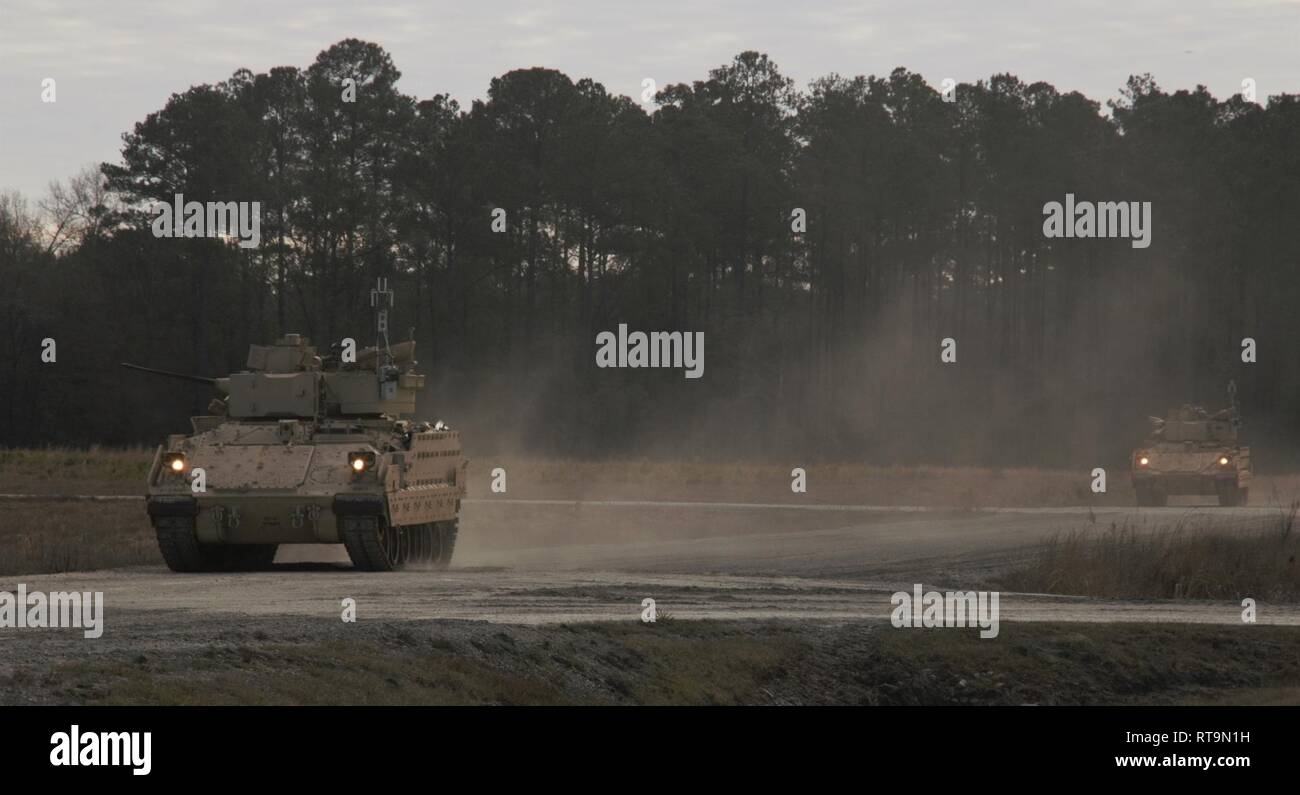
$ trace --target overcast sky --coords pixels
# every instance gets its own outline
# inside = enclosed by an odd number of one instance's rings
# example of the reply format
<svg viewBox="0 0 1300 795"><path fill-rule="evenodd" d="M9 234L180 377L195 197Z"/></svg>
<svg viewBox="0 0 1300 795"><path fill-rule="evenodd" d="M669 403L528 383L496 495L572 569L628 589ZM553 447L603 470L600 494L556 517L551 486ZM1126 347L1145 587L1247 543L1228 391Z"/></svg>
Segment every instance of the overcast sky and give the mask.
<svg viewBox="0 0 1300 795"><path fill-rule="evenodd" d="M612 92L639 97L643 77L659 84L695 80L744 49L764 51L800 86L826 73L882 75L904 65L936 85L947 76L964 83L1009 70L1027 82L1046 80L1062 91L1077 90L1097 100L1113 99L1129 74L1150 72L1166 90L1205 84L1218 97L1239 92L1243 77L1255 78L1260 99L1271 93L1300 93L1300 0L1100 0L1069 2L714 0L624 3L613 0L382 2L319 0L112 0L0 0L0 190L18 189L35 200L52 179L64 179L87 164L117 159L121 134L191 84L221 81L242 66L259 72L278 65L308 66L320 50L347 36L373 41L388 49L403 74L400 89L418 97L448 92L464 105L484 95L490 78L518 67L544 66L600 81ZM41 103L41 80L57 79L57 103Z"/></svg>

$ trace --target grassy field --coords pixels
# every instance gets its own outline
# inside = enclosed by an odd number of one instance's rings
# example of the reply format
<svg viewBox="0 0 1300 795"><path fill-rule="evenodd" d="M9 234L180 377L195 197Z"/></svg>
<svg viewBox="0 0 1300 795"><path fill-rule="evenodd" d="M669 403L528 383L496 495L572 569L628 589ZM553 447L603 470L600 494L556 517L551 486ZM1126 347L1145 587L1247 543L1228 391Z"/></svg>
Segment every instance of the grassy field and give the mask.
<svg viewBox="0 0 1300 795"><path fill-rule="evenodd" d="M20 449L0 448L0 493L75 494L144 494L146 477L154 452L154 448L128 448L124 449L92 448L82 450L62 448L40 449Z"/></svg>
<svg viewBox="0 0 1300 795"><path fill-rule="evenodd" d="M76 501L0 501L0 575L49 573L89 570L135 565L163 565L142 498L138 501L98 502Z"/></svg>
<svg viewBox="0 0 1300 795"><path fill-rule="evenodd" d="M866 705L1011 704L1300 703L1300 628L1266 627L1005 624L997 641L980 640L975 632L960 630L897 630L882 622L856 622L831 626L783 622L702 622L576 624L547 628L456 622L334 624L306 636L296 629L288 639L269 623L213 628L213 638L191 654L149 650L48 664L22 663L0 678L0 704L39 703L116 704L857 704Z"/></svg>
<svg viewBox="0 0 1300 795"><path fill-rule="evenodd" d="M1003 577L998 584L1004 590L1117 598L1192 599L1300 601L1300 534L1295 526L1300 503L1293 503L1287 513L1279 515L1273 526L1262 531L1216 532L1187 526L1185 519L1153 530L1113 524L1103 527L1093 525L1054 537L1037 550L1029 566Z"/></svg>

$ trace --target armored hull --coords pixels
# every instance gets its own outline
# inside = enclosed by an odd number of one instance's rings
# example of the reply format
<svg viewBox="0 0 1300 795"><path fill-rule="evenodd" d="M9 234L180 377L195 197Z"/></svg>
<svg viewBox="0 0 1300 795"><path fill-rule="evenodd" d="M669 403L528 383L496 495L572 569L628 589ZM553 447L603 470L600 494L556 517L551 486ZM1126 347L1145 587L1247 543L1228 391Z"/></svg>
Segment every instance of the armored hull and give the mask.
<svg viewBox="0 0 1300 795"><path fill-rule="evenodd" d="M220 561L232 555L214 552L221 547L261 547L268 563L273 551L264 548L284 543L343 543L359 569L386 570L409 564L444 566L450 562L456 534L460 499L464 493L464 464L458 431L377 420L319 423L284 420L270 423L230 421L191 436L172 436L156 453L149 477L149 512L159 530L167 563L177 571L226 567ZM374 460L358 473L349 461ZM210 550L216 566L201 560ZM185 461L179 470L169 462Z"/></svg>
<svg viewBox="0 0 1300 795"><path fill-rule="evenodd" d="M355 566L363 570L386 571L413 565L444 567L451 563L467 469L458 432L443 425L399 419L401 414L415 412L415 395L424 385L424 377L414 372L414 342L321 356L299 335L287 335L272 346L252 346L247 371L217 379L177 376L209 383L226 396L210 405L211 414L192 418L193 434L171 436L157 449L148 476L148 511L168 566L177 571L251 569L270 565L280 543L343 544Z"/></svg>
<svg viewBox="0 0 1300 795"><path fill-rule="evenodd" d="M1253 474L1249 448L1238 444L1236 409L1228 409L1212 415L1197 407L1186 406L1170 411L1166 418L1152 418L1156 427L1144 444L1132 453L1132 481L1140 506L1164 506L1169 496L1192 495L1216 496L1222 506L1245 505L1249 498L1250 482Z"/></svg>

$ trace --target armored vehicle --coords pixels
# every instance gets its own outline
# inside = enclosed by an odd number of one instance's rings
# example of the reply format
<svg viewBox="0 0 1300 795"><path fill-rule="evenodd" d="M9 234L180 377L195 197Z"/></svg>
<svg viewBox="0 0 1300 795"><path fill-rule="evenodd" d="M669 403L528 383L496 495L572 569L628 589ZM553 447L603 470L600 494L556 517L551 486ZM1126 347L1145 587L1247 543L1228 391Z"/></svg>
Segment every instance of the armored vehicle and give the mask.
<svg viewBox="0 0 1300 795"><path fill-rule="evenodd" d="M148 476L147 507L165 563L175 571L249 570L270 566L280 543L342 543L357 569L386 572L412 565L446 568L454 551L466 470L458 433L444 425L398 418L415 413L417 392L425 386L424 376L415 372L414 341L388 345L387 310L393 297L382 278L370 298L377 311L379 337L376 346L357 351L349 338L322 357L301 335L287 334L270 346L251 346L246 370L220 379L183 375L131 365L126 367L213 385L223 397L211 401L208 415L191 418L194 433L171 435L156 451Z"/></svg>
<svg viewBox="0 0 1300 795"><path fill-rule="evenodd" d="M1170 410L1165 418L1151 417L1153 429L1143 446L1134 451L1132 461L1132 476L1139 506L1163 506L1170 495L1216 495L1221 506L1245 505L1248 500L1252 471L1249 447L1239 446L1238 433L1241 424L1235 398L1235 385L1229 385L1230 407L1212 414L1201 407L1188 405Z"/></svg>

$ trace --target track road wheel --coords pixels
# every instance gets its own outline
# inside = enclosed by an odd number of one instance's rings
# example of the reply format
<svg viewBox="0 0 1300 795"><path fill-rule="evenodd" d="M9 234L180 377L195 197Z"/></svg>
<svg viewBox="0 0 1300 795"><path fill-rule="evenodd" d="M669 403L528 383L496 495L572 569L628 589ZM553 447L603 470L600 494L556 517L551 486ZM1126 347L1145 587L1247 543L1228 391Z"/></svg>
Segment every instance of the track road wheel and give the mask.
<svg viewBox="0 0 1300 795"><path fill-rule="evenodd" d="M449 566L453 555L458 532L458 518L447 521L432 524L432 535L436 542L436 553L430 562L434 568L444 569Z"/></svg>
<svg viewBox="0 0 1300 795"><path fill-rule="evenodd" d="M175 572L201 572L226 570L229 566L228 548L199 543L195 531L193 517L156 517L153 522L157 536L160 551L168 567Z"/></svg>
<svg viewBox="0 0 1300 795"><path fill-rule="evenodd" d="M355 567L364 571L393 571L412 566L445 569L450 563L454 550L458 528L458 520L396 527L390 526L383 517L375 516L342 516L344 545Z"/></svg>
<svg viewBox="0 0 1300 795"><path fill-rule="evenodd" d="M1146 507L1151 505L1151 492L1149 487L1140 485L1135 487L1137 505L1140 507Z"/></svg>
<svg viewBox="0 0 1300 795"><path fill-rule="evenodd" d="M1219 484L1217 488L1218 498L1219 505L1225 507L1234 507L1243 503L1243 490L1239 488L1234 482L1229 484Z"/></svg>
<svg viewBox="0 0 1300 795"><path fill-rule="evenodd" d="M409 538L402 528L391 528L382 516L345 516L341 518L343 525L343 539L350 558L357 569L365 571L393 571L405 565L409 552Z"/></svg>
<svg viewBox="0 0 1300 795"><path fill-rule="evenodd" d="M1138 505L1142 507L1160 507L1166 505L1167 501L1167 497L1164 492L1159 490L1152 485L1136 485L1137 501Z"/></svg>

